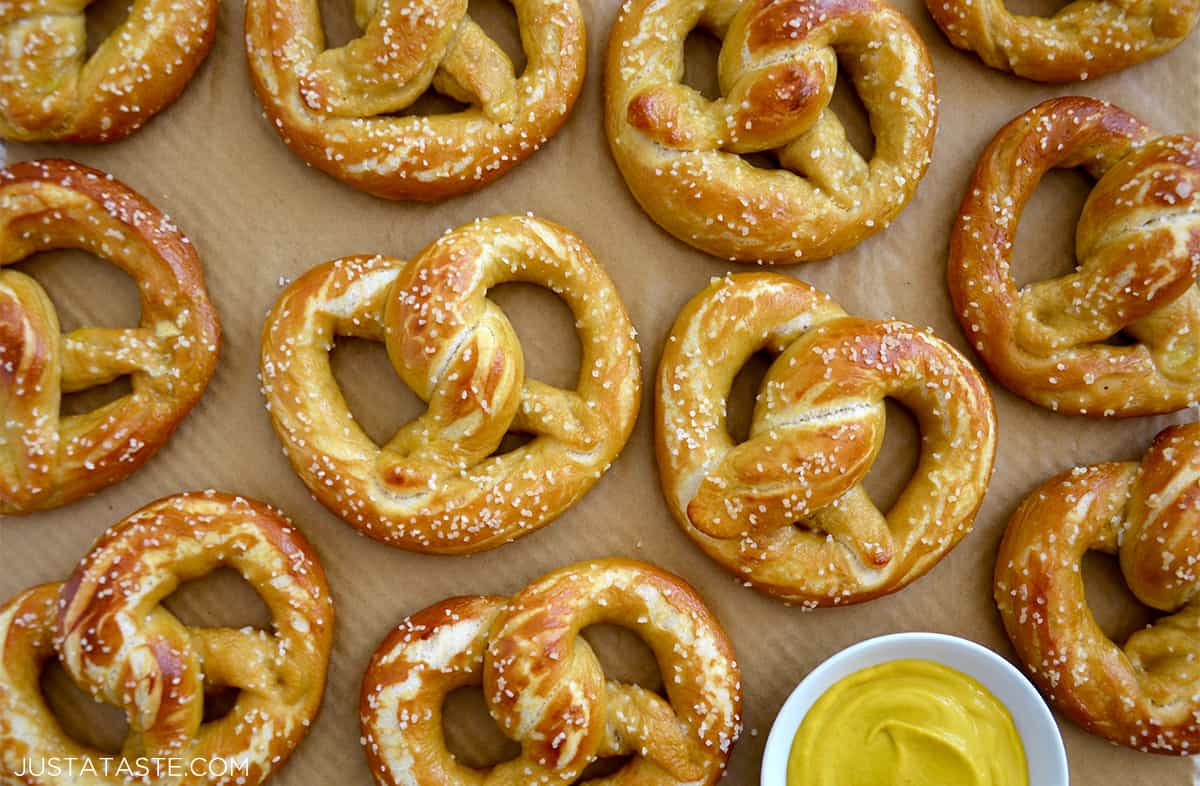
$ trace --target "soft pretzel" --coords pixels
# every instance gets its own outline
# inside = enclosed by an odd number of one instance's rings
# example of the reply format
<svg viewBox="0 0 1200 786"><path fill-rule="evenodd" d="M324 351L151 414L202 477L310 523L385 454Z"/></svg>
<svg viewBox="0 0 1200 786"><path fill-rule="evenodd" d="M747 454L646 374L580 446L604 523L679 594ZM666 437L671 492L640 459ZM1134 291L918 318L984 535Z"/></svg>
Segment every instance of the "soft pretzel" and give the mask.
<svg viewBox="0 0 1200 786"><path fill-rule="evenodd" d="M482 188L527 158L562 126L581 89L586 68L587 46L582 14L575 0L512 0L528 62L520 77L504 52L467 13L467 0L355 0L355 17L364 34L340 48L326 49L317 0L247 0L245 15L247 53L254 86L271 122L286 144L308 163L361 190L388 199L436 200ZM440 115L389 115L407 108L430 87L469 106L464 111Z"/></svg>
<svg viewBox="0 0 1200 786"><path fill-rule="evenodd" d="M1010 522L997 556L994 591L1006 631L1038 687L1054 706L1091 732L1118 744L1155 753L1191 755L1200 750L1200 580L1195 569L1200 557L1200 423L1164 429L1142 460L1077 468L1053 478L1023 501ZM1091 549L1118 556L1126 584L1142 603L1169 615L1136 632L1120 647L1098 627L1086 599L1080 568L1083 557Z"/></svg>
<svg viewBox="0 0 1200 786"><path fill-rule="evenodd" d="M24 513L63 505L124 478L144 464L161 447L200 396L214 372L219 342L218 319L206 293L200 262L192 245L169 218L112 176L63 159L18 163L0 173L0 514ZM114 263L137 281L141 299L141 323L134 329L81 328L62 335L55 309L45 291L30 276L4 267L40 251L66 247L81 248ZM92 388L126 375L131 378L133 392L89 413L61 417L60 394Z"/></svg>
<svg viewBox="0 0 1200 786"><path fill-rule="evenodd" d="M808 607L853 604L896 591L927 572L967 534L987 488L995 452L995 418L988 388L961 354L929 332L897 321L872 321L850 317L818 289L779 274L740 274L717 279L688 303L672 327L660 364L656 400L656 444L661 486L671 510L686 533L713 559L762 591ZM922 451L916 472L890 511L883 515L861 486L883 440L885 397L895 399L915 415L922 433ZM748 440L736 445L726 426L726 403L734 377L750 357L763 349L777 355L759 390Z"/></svg>
<svg viewBox="0 0 1200 786"><path fill-rule="evenodd" d="M1190 33L1200 15L1200 3L1195 0L1074 0L1049 17L1015 15L1006 8L1004 0L924 0L932 16L955 47L975 52L988 66L1041 82L1068 82L1098 77L1161 55L1175 47Z"/></svg>
<svg viewBox="0 0 1200 786"><path fill-rule="evenodd" d="M557 225L536 218L510 216L480 220L447 233L407 263L384 256L342 258L314 268L285 290L268 318L262 341L262 381L268 409L295 470L320 502L360 531L390 545L427 553L464 553L498 546L549 523L592 487L626 443L638 412L641 387L638 350L633 329L613 283L579 238ZM430 407L381 447L364 434L348 410L329 368L328 352L338 334L384 342L397 373ZM525 377L523 353L511 324L485 292L509 280L535 283L555 291L574 313L582 351L577 389L563 390ZM508 430L535 435L531 442L503 455L492 455Z"/></svg>
<svg viewBox="0 0 1200 786"><path fill-rule="evenodd" d="M1116 106L1088 98L1068 97L1048 100L1012 121L1000 131L984 153L965 197L951 239L947 281L963 330L1000 382L1017 394L1053 411L1102 417L1166 413L1197 404L1200 394L1200 291L1196 285L1200 262L1200 136L1162 136ZM1077 269L1073 274L1017 288L1009 267L1020 215L1043 174L1053 167L1085 167L1097 181L1084 206L1076 232ZM1113 345L1107 341L1120 333L1135 340L1130 345Z"/></svg>
<svg viewBox="0 0 1200 786"><path fill-rule="evenodd" d="M104 533L65 583L41 585L18 595L0 609L0 777L20 771L22 761L75 756L80 765L73 771L23 782L38 786L103 786L128 782L117 766L101 767L94 760L108 755L73 742L61 729L40 692L39 677L44 662L56 656L73 680L97 699L125 710L130 729L119 756L136 772L138 757L161 763L147 765L151 775L137 782L177 786L217 783L258 784L266 780L300 742L320 706L332 637L333 611L324 574L310 546L280 513L258 502L212 491L168 497L139 510ZM255 588L273 614L271 630L188 627L159 603L182 583L202 576L223 564L235 568ZM237 688L238 696L227 716L203 722L205 687ZM97 774L87 781L82 762L91 759ZM207 772L228 772L227 780L208 780ZM188 775L172 778L167 760ZM213 767L215 760L224 760L231 768Z"/></svg>
<svg viewBox="0 0 1200 786"><path fill-rule="evenodd" d="M127 17L88 58L85 9L93 0L0 0L0 138L22 141L104 142L126 137L178 97L213 45L220 0L135 0Z"/></svg>
<svg viewBox="0 0 1200 786"><path fill-rule="evenodd" d="M732 648L721 627L692 588L677 577L646 564L627 560L606 559L570 565L538 580L511 599L481 596L452 598L409 617L379 646L364 678L360 703L362 738L373 775L380 786L523 786L534 783L570 783L598 758L632 755L631 762L602 782L611 786L642 784L713 784L720 778L740 731L740 679ZM460 687L481 684L491 713L506 734L521 743L522 754L487 771L472 770L454 761L443 741L441 709L446 694ZM585 626L608 621L638 632L655 654L665 681L666 699L635 685L605 680L599 660L579 633Z"/></svg>
<svg viewBox="0 0 1200 786"><path fill-rule="evenodd" d="M623 4L610 36L606 72L606 127L613 155L633 195L653 220L677 238L711 254L744 261L790 263L831 257L885 227L911 199L930 161L938 105L932 67L922 41L905 18L884 0L631 0ZM684 39L698 25L723 39L718 68L722 96L712 102L682 83ZM876 139L874 155L867 161L848 142L842 125L829 106L840 61L867 109ZM781 169L755 168L738 154L774 152Z"/></svg>

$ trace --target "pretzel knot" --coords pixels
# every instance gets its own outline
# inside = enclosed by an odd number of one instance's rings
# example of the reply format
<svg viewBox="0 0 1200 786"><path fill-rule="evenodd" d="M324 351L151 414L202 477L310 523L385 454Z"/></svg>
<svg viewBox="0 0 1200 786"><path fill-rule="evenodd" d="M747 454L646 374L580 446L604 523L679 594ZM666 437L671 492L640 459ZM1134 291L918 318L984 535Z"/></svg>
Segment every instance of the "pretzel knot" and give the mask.
<svg viewBox="0 0 1200 786"><path fill-rule="evenodd" d="M910 200L930 161L937 111L933 71L922 41L903 16L882 0L702 0L671 2L634 0L623 5L610 38L606 78L606 124L613 154L634 196L655 221L677 238L709 253L734 259L785 263L829 257L847 249L887 225ZM698 25L723 39L717 68L722 96L711 101L682 83L684 39ZM840 58L867 110L877 141L870 161L855 150L830 105ZM738 155L769 151L775 154L782 169L772 171L754 167Z"/></svg>
<svg viewBox="0 0 1200 786"><path fill-rule="evenodd" d="M1129 416L1168 412L1195 405L1200 397L1200 290L1195 286L1200 265L1200 137L1159 135L1119 108L1089 98L1059 98L1038 105L1002 128L985 152L977 168L952 235L948 280L960 323L999 381L1020 396L1055 411L1096 416ZM1020 214L1043 174L1051 168L1085 166L1097 180L1080 216L1076 237L1077 270L1070 275L1017 289L1009 265ZM1133 340L1122 345L1107 343L1119 334Z"/></svg>
<svg viewBox="0 0 1200 786"><path fill-rule="evenodd" d="M607 784L714 784L720 777L740 731L740 677L731 646L719 624L693 589L677 577L640 562L608 559L570 565L536 581L511 599L481 596L452 598L407 618L378 648L363 681L360 705L363 740L372 771L379 786L451 786L480 783L496 786L574 782L589 764L603 757L634 756L623 768L603 781ZM440 709L447 694L460 687L481 684L491 713L507 736L521 743L521 755L483 772L463 767L445 750ZM664 678L666 698L638 686L606 680L596 655L579 633L586 626L607 622L625 626L639 634L653 650Z"/></svg>
<svg viewBox="0 0 1200 786"><path fill-rule="evenodd" d="M681 526L712 558L763 591L809 607L856 603L898 590L930 570L968 532L987 487L995 452L995 420L990 396L978 374L957 351L928 332L900 322L850 318L824 294L803 283L777 274L740 274L716 280L685 307L671 331L660 366L656 402L656 446L663 493ZM916 415L922 434L922 451L916 472L890 511L881 514L861 486L884 438L884 398L893 398ZM764 349L777 355L759 390L748 440L736 445L726 426L726 400L736 374L753 354Z"/></svg>
<svg viewBox="0 0 1200 786"><path fill-rule="evenodd" d="M66 160L19 163L0 173L0 514L24 513L63 505L126 477L143 464L162 446L202 393L215 368L220 333L216 314L208 299L198 256L178 228L141 196L108 175ZM63 334L49 296L29 275L3 268L40 251L76 247L113 262L137 281L141 297L141 324L133 329L82 328ZM133 392L89 413L61 416L60 394L92 388L128 374Z"/></svg>
<svg viewBox="0 0 1200 786"><path fill-rule="evenodd" d="M182 759L192 778L172 779L151 765L144 776L133 775L133 783L209 783L207 773L230 772L227 783L257 784L267 779L303 738L321 702L332 634L333 612L325 577L310 546L280 513L260 503L210 491L165 498L136 512L104 533L65 583L43 585L19 594L0 609L0 774L17 772L21 761L73 756L82 762L107 755L78 744L63 733L40 691L38 677L46 660L57 657L73 680L97 699L125 710L130 730L119 755L136 774L138 757ZM182 583L201 577L223 564L235 568L255 588L273 614L271 630L189 627L159 604ZM216 720L203 721L205 690L217 687L236 688L238 697L228 714ZM125 773L114 766L100 771L94 783L128 783ZM37 782L44 785L74 783L75 773L58 776L49 775ZM195 772L185 764L196 759L206 764ZM212 765L222 759L228 767Z"/></svg>
<svg viewBox="0 0 1200 786"><path fill-rule="evenodd" d="M1164 54L1184 40L1200 16L1200 4L1195 0L1075 0L1048 18L1011 14L1003 0L925 0L932 17L956 48L973 51L990 67L1011 72L1024 78L1046 82L1067 82L1098 77Z"/></svg>
<svg viewBox="0 0 1200 786"><path fill-rule="evenodd" d="M523 161L560 128L581 90L586 64L586 39L582 14L575 0L512 0L528 62L519 77L507 55L467 13L468 0L355 0L355 17L364 34L340 48L326 49L316 0L250 0L246 5L246 46L254 85L270 119L284 141L308 163L364 191L390 199L435 200L481 188ZM429 88L469 106L465 111L444 115L388 116L411 106Z"/></svg>
<svg viewBox="0 0 1200 786"><path fill-rule="evenodd" d="M1193 755L1200 746L1200 580L1195 567L1200 558L1200 425L1192 424L1163 429L1140 462L1122 462L1075 469L1053 478L1023 501L1010 522L997 557L993 590L1007 633L1036 684L1055 706L1091 732L1119 744L1155 753ZM1081 561L1090 549L1118 556L1126 584L1141 602L1168 615L1132 634L1120 647L1099 628L1089 608L1080 571Z"/></svg>
<svg viewBox="0 0 1200 786"><path fill-rule="evenodd" d="M408 263L382 256L344 258L316 267L286 289L267 320L262 343L262 380L269 411L294 467L319 501L370 537L401 548L432 553L463 553L499 546L550 522L591 488L625 444L636 419L640 394L639 354L633 328L613 284L580 239L563 228L540 219L509 216L476 221L443 236ZM384 341L396 371L429 408L381 447L364 434L346 407L329 369L328 352L337 334ZM563 390L526 377L521 346L508 319L485 294L491 287L511 281L539 284L557 293L574 313L581 344L580 376L576 390ZM509 430L535 436L530 443L507 453L493 455Z"/></svg>
<svg viewBox="0 0 1200 786"><path fill-rule="evenodd" d="M22 141L106 142L127 136L178 97L213 45L220 0L135 0L128 16L88 58L85 9L93 0L0 0L0 138Z"/></svg>

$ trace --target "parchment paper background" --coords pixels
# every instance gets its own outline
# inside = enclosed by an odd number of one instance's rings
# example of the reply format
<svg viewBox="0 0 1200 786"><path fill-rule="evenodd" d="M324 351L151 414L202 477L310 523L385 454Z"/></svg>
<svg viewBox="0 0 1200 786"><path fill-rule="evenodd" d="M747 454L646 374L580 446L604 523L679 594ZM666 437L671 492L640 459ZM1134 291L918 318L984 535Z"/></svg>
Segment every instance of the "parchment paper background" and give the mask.
<svg viewBox="0 0 1200 786"><path fill-rule="evenodd" d="M1024 495L1049 476L1075 464L1139 457L1157 430L1183 416L1102 422L1049 414L993 385L1000 426L997 468L974 532L927 577L896 595L854 608L804 613L748 590L702 555L676 526L659 496L651 438L653 376L664 337L683 302L732 265L692 250L659 230L635 205L610 158L601 123L601 59L618 0L583 0L592 58L585 91L564 130L521 168L480 193L429 207L373 199L303 165L268 128L250 87L243 49L241 2L223 2L216 47L179 102L126 141L102 147L9 145L10 161L58 155L110 171L169 213L199 249L224 330L222 354L212 387L166 448L134 477L80 504L0 524L0 596L7 597L31 584L65 577L97 534L153 498L208 486L270 501L289 513L319 551L335 596L337 627L324 707L308 738L274 780L280 786L371 783L358 741L358 683L374 646L403 616L451 594L514 592L531 579L571 561L618 554L653 561L693 582L725 625L742 661L747 726L725 783L754 785L770 721L793 686L820 661L855 641L893 631L930 630L966 636L1012 657L991 598L991 563L1007 518ZM485 555L444 558L406 554L360 537L311 499L284 459L264 409L256 378L261 321L285 282L323 260L346 254L380 252L408 258L447 228L488 214L528 211L559 222L579 233L610 272L640 333L646 394L637 430L618 462L583 502L545 530ZM996 72L950 47L916 0L898 3L926 40L937 70L942 113L933 163L913 202L891 228L831 261L783 270L827 290L851 313L923 324L965 349L944 285L947 239L959 200L980 151L1003 123L1047 96L1081 93L1115 101L1166 132L1200 131L1200 33L1166 56L1111 77L1074 86L1046 87ZM137 320L136 289L118 270L77 252L45 254L20 265L49 288L66 330L86 324L129 325ZM1025 282L1069 271L1075 221L1090 183L1083 174L1063 173L1049 176L1025 213L1018 240L1016 270ZM568 312L548 291L512 284L495 292L523 340L528 373L555 384L573 383L579 348ZM333 357L355 415L381 441L419 410L419 402L392 373L382 346L345 341ZM1193 763L1117 749L1063 722L1075 785L1181 786L1192 782ZM263 623L266 611L235 573L222 572L181 589L168 604L193 624ZM511 751L487 718L480 696L467 692L450 698L447 725L453 748L474 765ZM1099 556L1085 563L1090 599L1106 631L1125 635L1149 619L1121 584L1115 563ZM78 694L54 666L44 682L75 734L111 747L120 741L121 718ZM887 443L869 483L880 502L890 502L913 467L917 442L910 419L892 407ZM611 675L655 686L660 680L643 644L617 628L599 627L590 633ZM472 0L472 12L511 52L516 46L515 26L502 0ZM712 86L717 43L700 35L689 49L690 80ZM332 44L355 34L349 0L321 2ZM766 363L754 362L734 392L734 421L747 422L751 392ZM101 0L89 15L95 37L124 15L125 0ZM843 87L835 103L863 142L865 125ZM121 391L119 384L69 400L76 411ZM1053 0L1023 0L1021 10L1049 11Z"/></svg>

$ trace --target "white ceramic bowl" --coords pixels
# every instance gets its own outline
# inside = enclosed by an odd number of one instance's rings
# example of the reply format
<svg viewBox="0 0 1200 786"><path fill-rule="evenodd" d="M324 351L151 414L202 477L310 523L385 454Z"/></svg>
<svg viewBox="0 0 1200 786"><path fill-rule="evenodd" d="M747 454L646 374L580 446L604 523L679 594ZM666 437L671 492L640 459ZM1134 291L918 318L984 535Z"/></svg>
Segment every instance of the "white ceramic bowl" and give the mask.
<svg viewBox="0 0 1200 786"><path fill-rule="evenodd" d="M796 732L809 709L827 690L844 677L869 667L899 659L924 659L953 668L976 679L1009 709L1024 746L1029 772L1029 783L1038 786L1068 786L1069 779L1067 759L1060 732L1052 714L1032 683L1006 660L985 647L962 638L934 633L900 633L869 639L841 651L824 662L803 679L786 701L773 724L765 748L761 772L761 786L786 786L786 772L791 746Z"/></svg>

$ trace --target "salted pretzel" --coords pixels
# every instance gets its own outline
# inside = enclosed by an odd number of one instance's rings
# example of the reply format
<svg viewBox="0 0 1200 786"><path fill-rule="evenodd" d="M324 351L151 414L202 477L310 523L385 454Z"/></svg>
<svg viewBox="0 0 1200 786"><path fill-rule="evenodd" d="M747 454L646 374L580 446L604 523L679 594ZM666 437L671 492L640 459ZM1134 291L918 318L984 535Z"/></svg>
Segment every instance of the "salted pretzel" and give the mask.
<svg viewBox="0 0 1200 786"><path fill-rule="evenodd" d="M106 142L128 136L179 96L213 45L220 0L135 0L126 19L88 57L85 10L92 0L0 0L0 138L19 141Z"/></svg>
<svg viewBox="0 0 1200 786"><path fill-rule="evenodd" d="M1166 53L1188 36L1200 15L1200 3L1195 0L1074 0L1049 17L1017 15L1006 9L1004 0L924 0L932 16L955 47L975 52L986 65L1032 80L1047 82L1067 82L1099 77Z"/></svg>
<svg viewBox="0 0 1200 786"><path fill-rule="evenodd" d="M495 547L548 524L593 486L626 443L638 413L641 386L638 349L631 322L611 281L580 239L562 227L533 217L506 216L480 220L447 233L408 262L382 256L347 257L318 266L294 282L279 298L264 327L261 365L263 390L276 430L295 469L318 500L365 535L397 547L429 553L464 553ZM526 377L520 344L505 314L485 296L489 288L513 280L548 287L564 300L575 316L582 351L578 386L569 392ZM328 353L336 336L352 336L384 342L398 375L429 407L381 448L355 422L330 371ZM508 430L534 435L533 441L505 454L493 455Z"/></svg>
<svg viewBox="0 0 1200 786"><path fill-rule="evenodd" d="M628 560L604 559L567 566L536 581L511 599L483 596L451 598L406 618L379 646L364 678L360 702L362 739L375 781L381 786L522 786L533 783L571 783L598 758L633 755L624 767L602 781L610 786L633 784L712 784L719 780L740 731L740 677L731 646L719 624L694 590L679 578L647 564ZM455 762L443 740L441 710L446 695L457 688L482 684L487 706L505 734L521 743L521 755L483 772ZM606 680L597 657L579 632L587 626L607 622L624 626L639 634L653 650L664 678L666 698L635 685Z"/></svg>
<svg viewBox="0 0 1200 786"><path fill-rule="evenodd" d="M763 592L809 607L854 604L898 590L927 572L967 534L987 488L995 452L995 419L990 395L978 374L958 352L931 333L898 321L874 321L849 317L823 293L799 281L777 274L739 274L715 280L687 304L673 326L660 363L656 398L656 446L661 486L669 506L684 531L713 559ZM914 413L922 433L920 461L913 477L888 513L877 510L861 483L875 460L885 431L884 398L894 399ZM748 440L736 445L727 428L726 403L735 375L755 353L765 350L776 356L759 390Z"/></svg>
<svg viewBox="0 0 1200 786"><path fill-rule="evenodd" d="M143 465L164 443L199 398L215 369L220 327L204 286L202 269L194 248L172 221L135 192L107 174L62 159L20 163L0 171L0 514L16 514L60 506L121 480ZM33 278L6 267L38 252L59 248L81 248L113 263L136 280L141 298L140 326L126 329L85 327L63 334L52 302ZM101 385L129 375L133 392L89 413L61 416L60 395Z"/></svg>
<svg viewBox="0 0 1200 786"><path fill-rule="evenodd" d="M1075 468L1052 479L1026 498L1011 519L997 557L993 589L1006 631L1037 686L1055 707L1092 733L1131 748L1162 754L1191 755L1200 749L1200 584L1195 565L1200 559L1200 423L1163 429L1140 462L1130 461ZM1131 635L1121 646L1114 642L1097 625L1087 601L1079 566L1090 549L1118 556L1126 584L1141 602L1168 615Z"/></svg>
<svg viewBox="0 0 1200 786"><path fill-rule="evenodd" d="M1200 399L1200 190L1200 136L1161 136L1118 107L1089 98L1070 97L1047 100L1004 126L985 151L966 194L951 238L948 282L958 318L966 334L999 381L1016 394L1053 411L1099 417L1120 417L1170 412L1197 404ZM1073 274L1018 288L1009 267L1020 215L1043 174L1051 168L1083 166L1097 181L1080 214L1075 245L1079 266ZM1118 334L1134 340L1132 344L1109 343Z"/></svg>
<svg viewBox="0 0 1200 786"><path fill-rule="evenodd" d="M937 114L936 88L931 63L920 37L902 15L883 0L631 0L623 5L610 35L606 72L606 126L612 153L632 193L651 218L675 237L708 253L737 260L788 263L825 258L846 250L887 225L911 199L930 161ZM722 96L712 102L682 82L684 40L697 25L723 39L718 68ZM874 155L866 161L847 140L844 129L829 105L840 60L870 116L876 140ZM771 171L753 166L738 154L773 152L782 168Z"/></svg>
<svg viewBox="0 0 1200 786"><path fill-rule="evenodd" d="M130 729L119 756L132 763L139 758L175 761L186 774L181 780L162 765L149 765L149 775L133 782L177 786L208 784L215 759L240 766L228 770L227 783L258 784L267 779L300 742L320 706L332 637L333 610L323 571L309 544L280 513L262 503L213 491L173 496L148 505L105 531L65 583L41 585L18 595L0 609L0 775L15 773L23 761L75 756L80 763L108 755L75 742L63 732L40 692L39 675L45 662L56 657L73 680L97 699L125 710ZM236 569L260 595L273 615L270 630L188 627L159 603L182 583L200 577L223 565ZM203 721L205 688L237 688L237 698L227 716ZM129 783L116 767L101 768L88 785ZM84 783L72 771L27 782L44 786Z"/></svg>
<svg viewBox="0 0 1200 786"><path fill-rule="evenodd" d="M309 164L361 190L390 199L434 201L481 188L522 162L559 130L579 94L586 68L587 47L583 16L575 0L512 0L528 64L518 77L508 56L467 13L468 0L355 0L355 17L364 34L342 47L326 49L317 0L247 0L245 15L247 54L255 88L271 122L286 144ZM435 115L393 115L415 102L429 87L469 106L463 112Z"/></svg>

